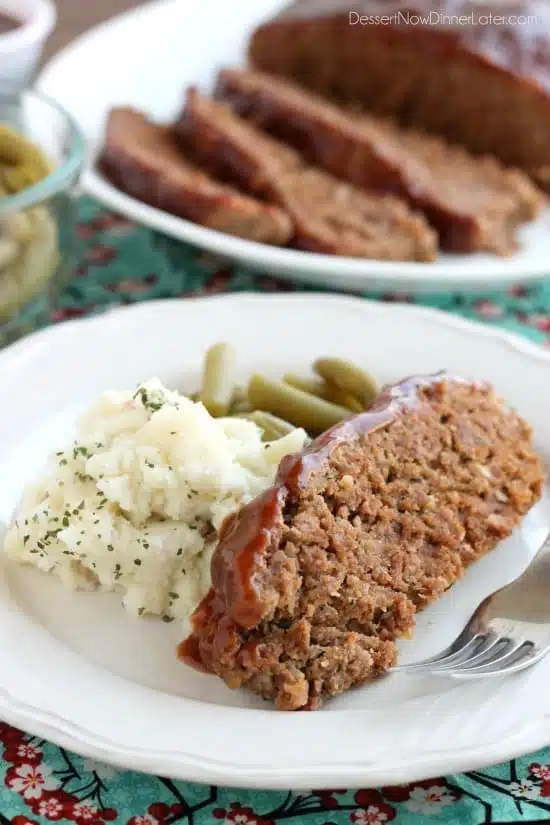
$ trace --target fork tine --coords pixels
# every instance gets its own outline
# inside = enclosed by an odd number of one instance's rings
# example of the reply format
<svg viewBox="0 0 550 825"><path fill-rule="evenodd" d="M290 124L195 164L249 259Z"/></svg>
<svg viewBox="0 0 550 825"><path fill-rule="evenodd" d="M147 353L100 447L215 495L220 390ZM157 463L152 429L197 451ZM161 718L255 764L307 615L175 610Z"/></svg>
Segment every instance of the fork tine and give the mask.
<svg viewBox="0 0 550 825"><path fill-rule="evenodd" d="M403 665L394 669L398 671L400 670L408 673L430 673L435 669L450 663L458 663L469 658L473 650L474 654L478 649L482 640L481 636L476 635L470 639L461 647L457 649L452 645L437 656L409 665Z"/></svg>
<svg viewBox="0 0 550 825"><path fill-rule="evenodd" d="M462 668L469 667L474 664L481 664L495 656L496 649L503 640L497 633L493 632L488 633L474 638L480 640L475 648L466 646L463 650L439 663L432 665L429 669L431 673L443 673L447 671Z"/></svg>
<svg viewBox="0 0 550 825"><path fill-rule="evenodd" d="M461 671L451 671L448 673L449 677L458 680L471 680L501 676L512 674L519 672L530 667L542 659L548 652L548 647L538 649L533 643L527 642L516 650L512 659L505 668L493 669L487 667L478 671L474 669Z"/></svg>
<svg viewBox="0 0 550 825"><path fill-rule="evenodd" d="M456 669L456 673L461 673L475 675L487 675L491 673L504 672L525 659L531 658L535 648L534 643L526 640L521 640L520 642L512 643L512 646L509 645L505 652L495 658L478 665L474 665L470 667L468 663L461 667Z"/></svg>
<svg viewBox="0 0 550 825"><path fill-rule="evenodd" d="M446 649L436 655L420 661L394 667L390 672L420 673L429 672L432 668L458 659L462 660L464 654L468 657L472 654L472 643L479 638L487 636L485 617L487 606L491 603L492 596L489 596L480 603L462 631ZM474 652L477 653L477 646L474 646Z"/></svg>
<svg viewBox="0 0 550 825"><path fill-rule="evenodd" d="M399 665L392 668L392 672L416 672L419 670L427 670L429 666L445 661L451 656L461 651L478 635L467 628L454 640L454 642L438 654L420 661L409 664Z"/></svg>

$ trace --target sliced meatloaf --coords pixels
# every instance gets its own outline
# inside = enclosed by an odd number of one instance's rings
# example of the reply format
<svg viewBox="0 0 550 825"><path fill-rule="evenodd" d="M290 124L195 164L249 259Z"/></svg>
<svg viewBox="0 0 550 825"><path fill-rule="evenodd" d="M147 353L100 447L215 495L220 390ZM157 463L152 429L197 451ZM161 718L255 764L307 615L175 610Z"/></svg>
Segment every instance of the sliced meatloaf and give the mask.
<svg viewBox="0 0 550 825"><path fill-rule="evenodd" d="M438 133L478 154L493 154L506 164L523 168L543 183L550 184L550 7L540 0L486 0L482 3L464 0L298 0L255 31L250 44L250 58L256 67L294 80L320 94L345 102L362 104L371 112L396 117L402 124Z"/></svg>
<svg viewBox="0 0 550 825"><path fill-rule="evenodd" d="M542 195L522 172L505 168L491 157L475 158L461 148L417 132L400 130L391 121L369 116L356 116L283 80L262 73L243 70L227 70L220 73L216 96L274 136L295 146L314 163L357 186L394 193L406 199L415 209L421 209L438 232L441 248L458 252L488 251L503 255L510 254L516 247L515 232L522 223L535 217L542 204Z"/></svg>
<svg viewBox="0 0 550 825"><path fill-rule="evenodd" d="M225 521L212 562L212 588L192 616L192 635L179 646L182 660L219 676L232 688L247 686L282 709L316 709L322 699L374 678L396 662L395 640L412 632L416 611L433 601L461 577L468 566L504 540L541 495L542 467L532 448L530 427L486 387L442 374L408 379L384 390L372 408L322 434L303 454L283 459L274 486Z"/></svg>
<svg viewBox="0 0 550 825"><path fill-rule="evenodd" d="M285 245L293 235L292 223L288 215L280 208L258 201L214 180L185 158L171 127L154 124L133 108L115 108L109 113L105 143L99 162L100 167L108 179L124 192L148 204L209 228L255 241L279 245Z"/></svg>
<svg viewBox="0 0 550 825"><path fill-rule="evenodd" d="M291 216L295 231L293 245L305 250L353 257L386 260L434 260L437 248L436 236L421 216L412 212L404 202L393 196L366 193L306 163L299 153L263 134L223 105L189 90L186 105L176 127L184 149L203 167L219 178L280 206Z"/></svg>

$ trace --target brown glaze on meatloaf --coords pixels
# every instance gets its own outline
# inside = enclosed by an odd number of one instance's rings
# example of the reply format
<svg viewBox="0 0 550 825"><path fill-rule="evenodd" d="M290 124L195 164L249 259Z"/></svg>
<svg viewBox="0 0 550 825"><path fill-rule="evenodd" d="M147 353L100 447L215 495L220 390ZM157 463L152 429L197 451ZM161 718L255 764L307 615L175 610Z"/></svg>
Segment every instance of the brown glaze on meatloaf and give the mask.
<svg viewBox="0 0 550 825"><path fill-rule="evenodd" d="M319 169L307 165L299 153L262 133L219 102L203 97L194 90L189 90L186 104L176 128L185 149L199 164L217 177L282 207L291 216L295 231L293 246L310 251L371 259L429 261L436 257L437 245L436 235L420 214L413 213L405 202L393 196L367 193L348 184Z"/></svg>
<svg viewBox="0 0 550 825"><path fill-rule="evenodd" d="M291 219L280 208L262 203L212 179L184 157L172 128L152 123L143 114L129 107L120 107L110 111L107 125L105 145L99 160L99 165L106 177L124 192L150 205L216 230L251 240L278 245L286 244L292 235Z"/></svg>
<svg viewBox="0 0 550 825"><path fill-rule="evenodd" d="M516 248L515 232L522 223L535 217L542 204L542 196L523 172L503 168L494 158L475 158L461 148L418 132L401 130L388 120L347 112L285 81L262 73L243 70L225 70L219 74L216 96L272 135L293 145L313 162L334 175L360 187L395 193L423 212L438 232L441 248L458 252L489 251L504 255L509 254Z"/></svg>
<svg viewBox="0 0 550 825"><path fill-rule="evenodd" d="M550 8L538 0L495 0L481 3L463 0L298 0L273 20L258 28L250 43L250 59L259 68L288 77L321 94L343 102L360 103L372 112L395 117L403 124L440 134L478 154L493 154L509 165L522 167L542 183L550 165ZM411 22L411 15L423 15L423 21ZM368 17L368 24L361 24L360 16ZM469 19L460 23L461 14Z"/></svg>
<svg viewBox="0 0 550 825"><path fill-rule="evenodd" d="M192 616L192 634L179 648L183 660L223 678L231 688L247 686L282 709L318 708L321 698L334 695L379 675L395 663L395 640L412 632L415 612L434 600L462 576L466 568L509 534L542 493L542 467L532 448L530 427L515 413L506 408L489 387L439 375L406 380L385 390L371 409L324 433L302 454L282 460L275 486L225 521L212 564L212 589Z"/></svg>

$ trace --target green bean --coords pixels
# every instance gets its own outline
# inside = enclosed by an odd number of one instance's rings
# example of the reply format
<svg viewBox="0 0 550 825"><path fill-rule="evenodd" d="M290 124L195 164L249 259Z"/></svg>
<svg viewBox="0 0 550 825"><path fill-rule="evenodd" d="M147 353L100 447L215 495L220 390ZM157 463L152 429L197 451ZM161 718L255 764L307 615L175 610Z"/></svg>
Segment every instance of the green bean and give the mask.
<svg viewBox="0 0 550 825"><path fill-rule="evenodd" d="M0 230L2 234L19 243L26 243L31 240L34 234L34 229L31 218L31 209L26 212L16 212L3 216L0 220Z"/></svg>
<svg viewBox="0 0 550 825"><path fill-rule="evenodd" d="M248 387L248 397L255 408L271 413L311 432L321 432L349 416L349 410L326 401L296 388L280 380L270 380L258 374L251 376Z"/></svg>
<svg viewBox="0 0 550 825"><path fill-rule="evenodd" d="M41 169L28 165L20 166L4 166L0 167L0 174L3 185L12 195L38 182L43 179L45 175L43 174Z"/></svg>
<svg viewBox="0 0 550 825"><path fill-rule="evenodd" d="M253 408L247 398L245 398L232 404L230 412L230 416L239 415L244 415L252 412Z"/></svg>
<svg viewBox="0 0 550 825"><path fill-rule="evenodd" d="M329 396L329 389L325 381L319 379L314 377L310 378L291 373L287 373L283 377L284 382L298 389L325 400L331 400Z"/></svg>
<svg viewBox="0 0 550 825"><path fill-rule="evenodd" d="M362 403L350 393L344 390L332 383L321 379L304 377L290 373L283 376L284 381L294 387L308 393L346 408L353 412L361 412L364 408Z"/></svg>
<svg viewBox="0 0 550 825"><path fill-rule="evenodd" d="M341 406L345 407L352 412L358 413L363 412L365 408L361 401L348 391L332 383L326 382L327 390L327 396L328 400Z"/></svg>
<svg viewBox="0 0 550 825"><path fill-rule="evenodd" d="M20 246L15 240L8 238L0 237L0 271L14 263L18 256L20 250Z"/></svg>
<svg viewBox="0 0 550 825"><path fill-rule="evenodd" d="M41 149L6 123L0 123L0 187L4 194L14 194L38 182L48 175L51 170L50 163Z"/></svg>
<svg viewBox="0 0 550 825"><path fill-rule="evenodd" d="M358 399L366 409L370 406L378 393L378 386L375 380L365 371L351 362L338 358L320 358L314 364L314 371L327 381L350 393Z"/></svg>
<svg viewBox="0 0 550 825"><path fill-rule="evenodd" d="M43 151L36 145L23 135L14 129L9 124L3 123L0 126L0 163L16 166L26 166L33 167L36 172L42 177L46 176L50 170L50 165Z"/></svg>
<svg viewBox="0 0 550 825"><path fill-rule="evenodd" d="M236 385L234 388L232 398L232 403L236 403L243 400L247 398L246 388L241 385Z"/></svg>
<svg viewBox="0 0 550 825"><path fill-rule="evenodd" d="M230 407L235 385L236 361L236 355L234 349L228 344L221 343L213 346L207 351L204 363L202 385L199 398L213 417L224 416L228 414Z"/></svg>
<svg viewBox="0 0 550 825"><path fill-rule="evenodd" d="M291 423L267 412L259 410L256 410L246 415L246 418L254 422L263 432L264 440L269 441L276 440L283 437L293 431L295 428Z"/></svg>
<svg viewBox="0 0 550 825"><path fill-rule="evenodd" d="M232 397L230 409L230 414L232 415L241 412L247 412L253 409L248 400L245 387L238 385L240 386L235 386Z"/></svg>

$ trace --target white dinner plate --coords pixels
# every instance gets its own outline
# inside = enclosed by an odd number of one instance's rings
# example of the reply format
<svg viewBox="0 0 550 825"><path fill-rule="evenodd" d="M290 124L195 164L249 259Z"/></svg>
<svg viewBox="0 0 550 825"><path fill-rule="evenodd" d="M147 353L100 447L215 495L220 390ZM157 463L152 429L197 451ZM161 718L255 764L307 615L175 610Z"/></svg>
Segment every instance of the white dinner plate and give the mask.
<svg viewBox="0 0 550 825"><path fill-rule="evenodd" d="M283 4L283 0L200 0L160 0L118 17L84 35L55 57L39 77L39 88L55 98L71 112L82 128L93 153L101 142L106 114L114 104L131 104L161 119L171 119L181 107L184 88L193 83L208 90L219 67L243 63L248 35L261 20L271 15ZM550 247L550 210L545 210L538 220L520 231L521 247L510 259L487 255L442 255L434 263L385 262L331 256L297 251L250 242L204 228L146 205L120 192L91 166L82 178L85 191L114 210L164 234L221 255L257 270L340 289L358 290L391 289L412 292L496 289L512 282L537 280L549 273Z"/></svg>
<svg viewBox="0 0 550 825"><path fill-rule="evenodd" d="M328 702L320 712L282 713L245 691L231 691L218 679L197 673L176 660L175 648L185 629L159 621L133 618L123 610L117 596L67 590L53 577L0 560L0 718L83 754L127 767L206 783L269 788L310 788L388 785L477 767L533 750L550 742L550 658L517 677L465 684L435 678L396 674ZM528 342L430 310L319 295L239 296L153 302L116 310L86 321L68 322L29 337L0 353L2 408L0 434L0 523L9 521L25 484L35 477L48 453L67 443L77 414L103 390L133 388L140 380L157 375L166 385L188 390L197 385L204 348L220 339L236 345L242 380L255 369L277 376L289 369L304 370L322 353L360 359L384 380L444 368L477 379L488 379L534 426L539 452L550 467L550 354ZM480 599L522 572L550 524L550 509L547 500L535 508L514 536L470 569L465 578L419 618L415 641L401 643L402 662L436 652L453 639Z"/></svg>

